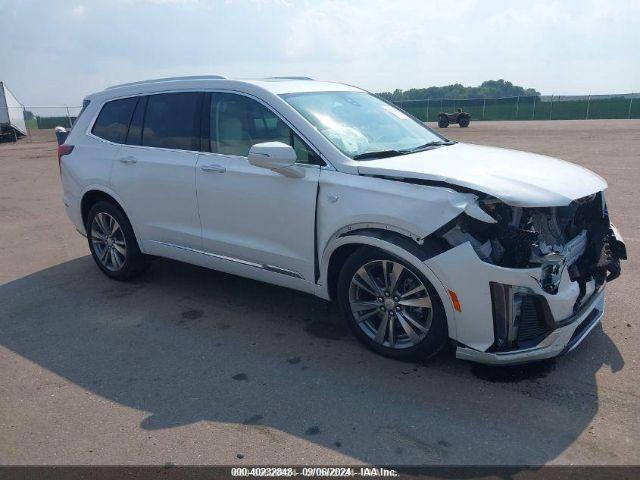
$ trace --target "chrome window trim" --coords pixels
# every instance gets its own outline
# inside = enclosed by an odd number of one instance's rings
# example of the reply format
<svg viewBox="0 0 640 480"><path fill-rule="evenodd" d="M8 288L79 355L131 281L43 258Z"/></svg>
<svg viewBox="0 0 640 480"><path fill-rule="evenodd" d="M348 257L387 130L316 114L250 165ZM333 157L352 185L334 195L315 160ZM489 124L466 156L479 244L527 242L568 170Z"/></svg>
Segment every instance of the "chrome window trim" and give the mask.
<svg viewBox="0 0 640 480"><path fill-rule="evenodd" d="M172 149L161 147L122 144L109 141L96 136L92 134L87 135L95 139L111 145L117 147L121 147L134 148L148 150L156 150L166 152L187 153L196 155L201 153L205 153L198 150Z"/></svg>
<svg viewBox="0 0 640 480"><path fill-rule="evenodd" d="M273 265L267 264L263 264L228 256L205 251L157 240L145 240L147 241L160 244L166 246L183 250L227 261L257 268L268 271L285 275L303 280L306 280L300 273Z"/></svg>

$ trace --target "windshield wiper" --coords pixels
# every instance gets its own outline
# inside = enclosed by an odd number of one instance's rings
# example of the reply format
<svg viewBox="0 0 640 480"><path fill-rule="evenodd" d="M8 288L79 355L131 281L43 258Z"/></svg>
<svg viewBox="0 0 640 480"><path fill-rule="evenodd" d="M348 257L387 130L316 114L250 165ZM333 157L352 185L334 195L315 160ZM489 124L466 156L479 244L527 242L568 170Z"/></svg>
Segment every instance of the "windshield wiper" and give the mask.
<svg viewBox="0 0 640 480"><path fill-rule="evenodd" d="M355 160L381 158L390 157L404 155L410 152L405 151L395 150L383 150L381 151L375 151L367 152L353 156L352 158Z"/></svg>
<svg viewBox="0 0 640 480"><path fill-rule="evenodd" d="M448 146L454 144L458 142L452 141L432 141L416 147L404 152L412 153L420 151L431 147L438 146Z"/></svg>
<svg viewBox="0 0 640 480"><path fill-rule="evenodd" d="M404 155L417 152L435 146L446 146L455 144L455 141L434 141L406 150L395 150L395 149L367 152L353 156L353 160L368 159L383 158Z"/></svg>

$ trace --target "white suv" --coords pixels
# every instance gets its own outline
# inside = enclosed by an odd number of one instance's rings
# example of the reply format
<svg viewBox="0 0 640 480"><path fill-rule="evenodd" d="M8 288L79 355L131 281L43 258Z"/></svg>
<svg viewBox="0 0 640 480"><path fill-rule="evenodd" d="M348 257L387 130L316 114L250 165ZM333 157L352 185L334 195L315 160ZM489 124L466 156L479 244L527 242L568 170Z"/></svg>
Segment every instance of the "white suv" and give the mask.
<svg viewBox="0 0 640 480"><path fill-rule="evenodd" d="M166 257L299 290L338 301L356 336L374 351L396 358L426 358L451 339L459 358L494 364L520 363L555 356L576 346L604 315L604 283L620 274L620 259L627 258L624 243L609 220L603 193L607 185L601 177L578 166L544 156L449 141L399 109L356 87L295 77L243 81L211 76L153 80L112 87L87 97L80 117L58 152L66 211L78 230L88 237L89 248L98 266L108 277L123 281L143 271L150 256Z"/></svg>

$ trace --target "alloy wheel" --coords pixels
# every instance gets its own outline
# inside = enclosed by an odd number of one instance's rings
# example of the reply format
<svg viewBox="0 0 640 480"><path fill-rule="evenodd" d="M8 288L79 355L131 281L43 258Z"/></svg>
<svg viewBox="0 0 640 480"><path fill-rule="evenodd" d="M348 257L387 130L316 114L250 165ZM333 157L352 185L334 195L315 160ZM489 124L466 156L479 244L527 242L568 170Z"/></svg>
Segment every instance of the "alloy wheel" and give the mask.
<svg viewBox="0 0 640 480"><path fill-rule="evenodd" d="M397 349L413 347L422 341L430 331L433 315L433 306L426 286L413 272L400 263L390 260L375 260L367 263L357 270L351 281L349 291L349 300L351 311L359 327L366 335L377 343L386 347Z"/></svg>
<svg viewBox="0 0 640 480"><path fill-rule="evenodd" d="M105 212L99 212L93 219L90 231L90 237L96 256L101 264L108 270L114 272L120 270L125 264L127 257L127 248L123 230L114 217Z"/></svg>

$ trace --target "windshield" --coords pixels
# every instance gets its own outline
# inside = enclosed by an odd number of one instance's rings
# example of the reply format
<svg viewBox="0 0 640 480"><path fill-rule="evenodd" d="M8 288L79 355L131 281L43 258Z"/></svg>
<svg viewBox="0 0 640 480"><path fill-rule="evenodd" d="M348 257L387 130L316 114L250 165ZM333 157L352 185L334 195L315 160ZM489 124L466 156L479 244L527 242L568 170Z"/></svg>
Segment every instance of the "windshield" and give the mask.
<svg viewBox="0 0 640 480"><path fill-rule="evenodd" d="M441 144L447 140L393 106L366 92L309 92L281 95L285 100L312 124L330 141L347 156L357 159L372 158L379 156L393 156L411 152L423 147Z"/></svg>

